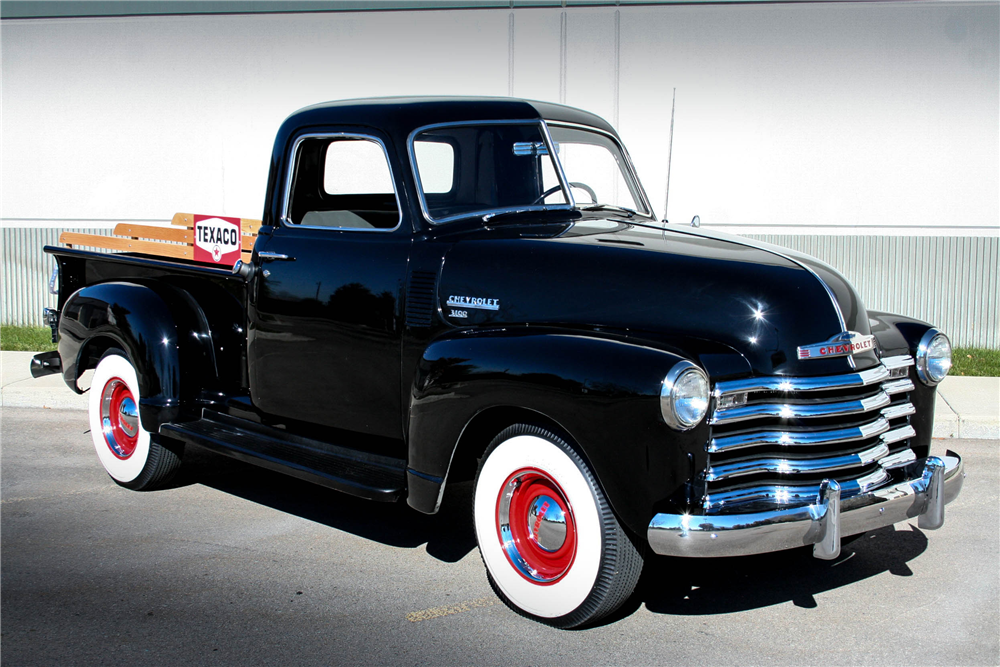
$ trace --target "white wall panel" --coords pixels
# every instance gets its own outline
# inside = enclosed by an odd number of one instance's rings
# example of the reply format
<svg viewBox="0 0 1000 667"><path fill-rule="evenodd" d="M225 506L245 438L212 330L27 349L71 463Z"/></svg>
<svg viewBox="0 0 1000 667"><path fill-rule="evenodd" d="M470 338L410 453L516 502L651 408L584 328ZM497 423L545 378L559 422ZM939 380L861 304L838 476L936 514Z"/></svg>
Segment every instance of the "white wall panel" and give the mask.
<svg viewBox="0 0 1000 667"><path fill-rule="evenodd" d="M514 10L513 79L513 96L528 99L534 99L559 102L561 34L560 24L562 11L549 9L523 10Z"/></svg>
<svg viewBox="0 0 1000 667"><path fill-rule="evenodd" d="M346 97L403 94L506 94L512 77L514 95L578 104L613 120L618 105L619 127L660 212L665 188L671 91L677 88L671 218L679 221L699 212L705 224L751 226L757 231L817 231L848 227L912 233L943 226L965 233L995 233L1000 209L998 7L996 3L811 3L787 5L621 7L620 49L616 61L615 8L515 9L512 54L508 10L381 12L26 20L3 22L3 218L84 219L165 218L177 208L259 216L273 131L288 113L309 103ZM619 99L615 100L616 62L620 63Z"/></svg>
<svg viewBox="0 0 1000 667"><path fill-rule="evenodd" d="M614 8L589 8L567 12L566 29L566 105L586 108L611 122L614 118L615 66Z"/></svg>
<svg viewBox="0 0 1000 667"><path fill-rule="evenodd" d="M994 3L808 3L791 5L700 6L622 9L622 131L662 148L653 153L644 146L632 149L654 201L662 208L672 88L677 88L670 217L678 221L699 213L706 224L808 227L812 226L905 228L975 226L995 229L998 224L1000 116L998 101L998 5Z"/></svg>
<svg viewBox="0 0 1000 667"><path fill-rule="evenodd" d="M116 18L15 21L3 23L3 218L63 219L169 218L176 210L194 210L249 217L260 216L273 135L282 119L297 109L324 100L379 95L440 94L507 95L507 12L444 12Z"/></svg>

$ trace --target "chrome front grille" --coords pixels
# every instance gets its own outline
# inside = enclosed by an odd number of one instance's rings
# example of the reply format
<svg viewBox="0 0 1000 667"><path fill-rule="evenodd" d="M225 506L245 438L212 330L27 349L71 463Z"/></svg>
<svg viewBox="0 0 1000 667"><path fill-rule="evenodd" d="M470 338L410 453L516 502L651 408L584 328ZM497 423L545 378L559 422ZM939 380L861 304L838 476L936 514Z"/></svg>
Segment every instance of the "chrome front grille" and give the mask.
<svg viewBox="0 0 1000 667"><path fill-rule="evenodd" d="M878 367L843 375L799 378L765 377L716 383L710 417L711 433L707 446L708 465L702 477L705 484L704 509L706 513L751 511L816 502L823 479L836 479L842 487L841 498L847 498L892 480L892 469L916 458L908 443L916 435L908 419L915 411L907 394L915 388L908 376L913 360L909 355L885 358Z"/></svg>

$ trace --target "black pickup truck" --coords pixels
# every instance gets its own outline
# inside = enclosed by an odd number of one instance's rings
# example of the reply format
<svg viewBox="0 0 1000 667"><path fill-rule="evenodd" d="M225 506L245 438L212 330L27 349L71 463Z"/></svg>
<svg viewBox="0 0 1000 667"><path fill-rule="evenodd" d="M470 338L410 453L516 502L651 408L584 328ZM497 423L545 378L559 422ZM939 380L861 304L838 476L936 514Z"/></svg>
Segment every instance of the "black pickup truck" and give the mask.
<svg viewBox="0 0 1000 667"><path fill-rule="evenodd" d="M591 623L620 607L636 586L646 553L699 557L753 554L811 545L817 558L837 558L842 538L914 518L927 530L943 525L945 504L957 497L965 474L959 455L929 456L936 386L952 365L949 338L924 322L866 309L852 286L833 268L806 255L701 228L658 222L614 128L596 115L559 105L510 99L390 98L320 104L296 112L283 123L274 142L263 220L251 254L231 268L131 252L112 254L48 246L58 265L58 311L49 314L59 348L32 361L35 375L60 372L75 391L83 371L94 368L89 415L96 453L112 478L123 486L143 490L164 482L180 463L185 444L197 445L357 496L382 501L404 499L417 512L435 513L452 483L474 479L473 520L481 554L494 591L515 611L562 628Z"/></svg>

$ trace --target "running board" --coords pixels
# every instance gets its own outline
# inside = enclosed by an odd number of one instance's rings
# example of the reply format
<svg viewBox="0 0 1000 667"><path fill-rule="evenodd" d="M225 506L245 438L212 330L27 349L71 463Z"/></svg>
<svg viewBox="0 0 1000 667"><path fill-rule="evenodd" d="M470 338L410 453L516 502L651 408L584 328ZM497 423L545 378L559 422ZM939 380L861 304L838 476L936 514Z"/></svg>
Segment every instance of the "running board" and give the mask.
<svg viewBox="0 0 1000 667"><path fill-rule="evenodd" d="M162 435L206 448L233 458L366 499L390 502L397 500L405 490L405 461L343 447L290 434L285 431L205 409L200 420L176 424L172 423L163 424L158 431Z"/></svg>

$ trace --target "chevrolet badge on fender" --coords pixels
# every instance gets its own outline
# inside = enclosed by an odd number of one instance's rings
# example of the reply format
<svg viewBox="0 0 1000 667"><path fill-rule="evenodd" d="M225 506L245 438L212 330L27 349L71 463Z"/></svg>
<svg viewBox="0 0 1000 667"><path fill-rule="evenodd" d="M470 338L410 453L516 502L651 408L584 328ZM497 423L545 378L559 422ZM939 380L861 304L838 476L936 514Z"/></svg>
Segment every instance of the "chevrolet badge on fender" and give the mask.
<svg viewBox="0 0 1000 667"><path fill-rule="evenodd" d="M465 296L453 296L448 297L446 304L451 307L468 308L488 310L495 311L499 309L499 299L482 298Z"/></svg>

